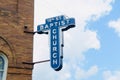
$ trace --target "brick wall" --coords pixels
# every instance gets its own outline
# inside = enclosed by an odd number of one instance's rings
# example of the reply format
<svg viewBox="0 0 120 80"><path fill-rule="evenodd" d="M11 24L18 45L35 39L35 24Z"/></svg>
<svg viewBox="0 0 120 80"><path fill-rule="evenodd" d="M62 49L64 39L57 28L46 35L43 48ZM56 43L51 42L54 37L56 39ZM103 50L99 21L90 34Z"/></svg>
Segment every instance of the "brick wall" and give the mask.
<svg viewBox="0 0 120 80"><path fill-rule="evenodd" d="M7 80L32 80L31 76L32 74L32 65L22 64L22 62L32 62L32 61L33 53L32 55L33 49L33 36L32 34L24 33L24 26L28 26L27 30L29 31L33 31L33 27L34 5L34 0L0 0L0 52L4 53L8 58L8 67L7 76Z"/></svg>

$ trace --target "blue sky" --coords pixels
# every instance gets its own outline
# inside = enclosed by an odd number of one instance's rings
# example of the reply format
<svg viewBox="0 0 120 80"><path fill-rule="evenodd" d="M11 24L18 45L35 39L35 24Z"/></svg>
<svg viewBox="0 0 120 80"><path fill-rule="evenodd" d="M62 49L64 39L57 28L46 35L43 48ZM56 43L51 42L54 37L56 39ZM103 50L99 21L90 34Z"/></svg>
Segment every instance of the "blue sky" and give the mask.
<svg viewBox="0 0 120 80"><path fill-rule="evenodd" d="M64 51L63 68L61 71L57 72L52 69L49 62L40 64L35 64L34 70L33 73L33 80L120 80L120 62L119 64L120 58L120 29L120 16L119 12L120 6L120 0L58 0L35 0L35 12L34 25L34 29L36 32L37 25L45 23L45 19L48 18L55 16L61 15L65 15L69 17L74 17L76 20L76 27L66 32L64 32L64 45L65 43ZM34 61L39 61L47 59L49 59L50 54L49 49L49 39L48 35L43 35L35 34L34 39Z"/></svg>

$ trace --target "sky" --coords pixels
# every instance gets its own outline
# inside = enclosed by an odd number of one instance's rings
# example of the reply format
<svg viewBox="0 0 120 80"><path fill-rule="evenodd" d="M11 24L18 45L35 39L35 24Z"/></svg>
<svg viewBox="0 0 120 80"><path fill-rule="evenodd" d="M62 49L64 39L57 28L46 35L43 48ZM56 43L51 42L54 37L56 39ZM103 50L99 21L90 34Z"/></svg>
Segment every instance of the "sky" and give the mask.
<svg viewBox="0 0 120 80"><path fill-rule="evenodd" d="M120 0L35 0L34 13L34 31L38 30L37 29L37 25L43 24L45 23L45 19L61 15L64 15L71 18L71 17L75 18L76 25L75 28L73 28L63 33L64 35L64 43L63 56L64 54L63 62L63 66L62 70L58 71L56 71L50 67L50 62L48 62L37 64L34 65L33 75L33 80L120 80L120 50L120 13L119 15L120 7ZM50 50L49 41L49 33L48 35L44 34L35 34L34 37L34 51L33 49L34 55L33 53L34 58L33 60L34 62L39 61L50 59L50 53L49 48Z"/></svg>

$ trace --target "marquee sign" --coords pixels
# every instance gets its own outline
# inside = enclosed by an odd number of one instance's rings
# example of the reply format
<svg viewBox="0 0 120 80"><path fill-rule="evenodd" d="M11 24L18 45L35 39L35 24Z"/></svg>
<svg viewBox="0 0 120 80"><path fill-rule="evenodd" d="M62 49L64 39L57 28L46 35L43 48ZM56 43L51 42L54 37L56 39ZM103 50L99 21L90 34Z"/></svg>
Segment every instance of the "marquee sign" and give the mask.
<svg viewBox="0 0 120 80"><path fill-rule="evenodd" d="M39 25L37 27L37 32L40 33L48 32L50 37L50 62L51 66L54 70L58 71L62 69L62 48L61 48L63 44L62 41L62 34L61 36L62 31L65 31L69 29L70 28L75 27L75 19L73 18L67 18L63 15L59 16L58 16L46 19L45 22L47 23Z"/></svg>

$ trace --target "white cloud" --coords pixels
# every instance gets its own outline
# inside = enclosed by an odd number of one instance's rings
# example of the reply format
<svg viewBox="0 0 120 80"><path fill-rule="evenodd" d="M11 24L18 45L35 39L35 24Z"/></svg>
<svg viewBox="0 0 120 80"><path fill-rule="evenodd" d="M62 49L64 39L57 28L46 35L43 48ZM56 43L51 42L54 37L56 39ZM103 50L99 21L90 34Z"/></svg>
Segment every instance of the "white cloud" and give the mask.
<svg viewBox="0 0 120 80"><path fill-rule="evenodd" d="M76 29L69 31L71 32L66 32L64 38L65 36L64 41L65 46L64 49L64 55L65 59L73 59L71 61L73 62L74 60L74 64L78 59L79 61L80 62L85 60L85 57L83 53L89 49L91 48L98 49L100 48L100 43L98 39L97 34L95 31L85 30L87 31L79 31L79 30L77 27ZM66 36L68 35L72 36L69 38Z"/></svg>
<svg viewBox="0 0 120 80"><path fill-rule="evenodd" d="M110 21L108 25L109 25L109 27L114 29L117 34L118 32L119 38L120 36L120 18L115 21L115 20Z"/></svg>
<svg viewBox="0 0 120 80"><path fill-rule="evenodd" d="M109 71L104 71L103 75L104 79L105 80L120 80L120 71L112 71L114 72L107 70Z"/></svg>
<svg viewBox="0 0 120 80"><path fill-rule="evenodd" d="M45 63L41 64L35 66L35 68L33 76L33 80L50 80L48 79L55 80L78 80L86 78L88 78L91 76L95 75L98 71L98 67L96 66L91 66L90 69L86 70L83 69L79 66L83 66L86 59L85 60L84 52L91 48L95 49L99 49L100 47L100 42L98 38L97 32L86 29L85 30L85 25L86 27L88 21L92 20L96 20L100 18L102 16L106 15L110 12L112 8L111 6L111 2L113 2L113 0L52 0L54 1L48 0L34 0L36 1L35 20L35 25L36 26L39 24L44 24L44 20L49 17L59 15L64 14L70 17L74 17L76 20L76 27L67 31L68 32L64 32L64 45L65 43L64 52L64 59L63 64L64 62L63 68L61 71L57 72L50 68L50 64L49 63ZM35 39L34 50L34 61L37 61L47 59L49 58L49 48L48 43L49 41L48 36L42 35L36 35L34 41ZM82 74L84 74L85 72L86 76ZM36 29L37 28L35 26L35 31ZM80 75L81 77L81 78L79 77Z"/></svg>
<svg viewBox="0 0 120 80"><path fill-rule="evenodd" d="M70 61L69 62L65 63L67 62L64 62L64 65L62 70L58 72L54 71L55 70L50 69L49 63L46 63L39 65L38 64L34 71L34 72L38 72L34 75L34 80L40 80L38 79L45 80L49 80L47 79L56 80L78 80L90 78L90 77L95 75L96 73L97 75L98 70L99 70L97 66L96 65L92 66L87 70L85 70L80 67L76 64L71 64Z"/></svg>
<svg viewBox="0 0 120 80"><path fill-rule="evenodd" d="M76 70L75 76L75 80L79 80L88 78L94 75L98 72L98 67L97 66L93 66L87 71L86 71L82 69L79 68L79 66Z"/></svg>

